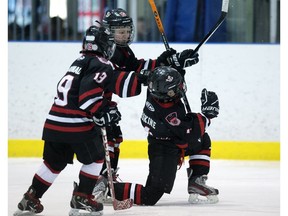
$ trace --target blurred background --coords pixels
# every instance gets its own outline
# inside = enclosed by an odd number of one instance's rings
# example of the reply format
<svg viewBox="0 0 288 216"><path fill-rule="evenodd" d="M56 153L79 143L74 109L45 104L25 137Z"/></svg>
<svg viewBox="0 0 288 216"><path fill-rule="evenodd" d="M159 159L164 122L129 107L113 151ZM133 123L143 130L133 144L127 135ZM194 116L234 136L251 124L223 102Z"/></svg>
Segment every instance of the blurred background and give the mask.
<svg viewBox="0 0 288 216"><path fill-rule="evenodd" d="M136 32L134 41L139 42L156 42L161 40L149 3L147 0L71 0L8 0L8 41L77 41L81 40L85 30L97 20L101 21L106 10L119 7L127 10L128 14L133 18ZM225 21L212 37L210 38L209 42L233 43L280 43L280 0L230 0L228 16ZM222 0L154 0L159 12L164 26L165 32L169 42L199 42L217 21L221 13L221 8Z"/></svg>

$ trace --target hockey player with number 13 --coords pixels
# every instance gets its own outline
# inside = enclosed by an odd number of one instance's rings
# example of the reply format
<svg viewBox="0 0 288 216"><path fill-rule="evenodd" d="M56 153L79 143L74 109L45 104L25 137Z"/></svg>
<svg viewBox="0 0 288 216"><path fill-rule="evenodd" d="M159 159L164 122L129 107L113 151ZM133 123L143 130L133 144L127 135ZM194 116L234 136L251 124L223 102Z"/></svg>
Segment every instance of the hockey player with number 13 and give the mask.
<svg viewBox="0 0 288 216"><path fill-rule="evenodd" d="M74 153L77 159L82 165L79 172L79 184L74 182L74 189L70 203L71 209L69 213L70 216L97 215L103 215L103 204L96 202L92 193L94 187L100 175L104 160L105 155L100 127L110 124L117 124L122 117L116 106L113 106L104 96L105 91L109 91L121 97L131 97L140 94L141 90L141 83L138 77L138 73L132 72L114 71L112 64L109 60L115 51L114 37L106 27L92 26L87 30L83 39L82 50L82 55L74 61L65 74L58 83L57 88L57 94L45 122L44 126L42 139L44 140L43 163L33 177L31 185L18 204L18 209L13 216L24 215L33 215L42 212L44 208L40 201L40 199L47 191L64 168L69 164L73 164Z"/></svg>

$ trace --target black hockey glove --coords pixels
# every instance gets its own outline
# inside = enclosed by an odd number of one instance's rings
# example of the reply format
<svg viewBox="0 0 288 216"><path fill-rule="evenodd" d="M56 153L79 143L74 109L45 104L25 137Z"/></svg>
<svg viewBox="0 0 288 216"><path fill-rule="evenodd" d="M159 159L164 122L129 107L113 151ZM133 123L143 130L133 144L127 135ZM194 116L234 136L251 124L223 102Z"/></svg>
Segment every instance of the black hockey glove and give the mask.
<svg viewBox="0 0 288 216"><path fill-rule="evenodd" d="M142 69L137 75L138 81L144 85L145 86L147 86L148 85L147 80L148 80L148 76L149 76L151 72L150 70Z"/></svg>
<svg viewBox="0 0 288 216"><path fill-rule="evenodd" d="M118 144L122 142L123 140L122 132L120 126L116 124L112 124L106 127L107 137L108 143L114 143L112 144L118 143Z"/></svg>
<svg viewBox="0 0 288 216"><path fill-rule="evenodd" d="M171 59L172 55L176 54L176 50L172 49L174 48L169 48L169 49L163 52L157 59L157 66L167 66L171 65L171 62L169 60L170 57Z"/></svg>
<svg viewBox="0 0 288 216"><path fill-rule="evenodd" d="M193 65L198 63L199 61L199 54L197 53L192 56L193 52L193 50L191 49L187 49L179 53L173 54L173 55L169 57L170 64L177 69L180 68L182 69L183 68L189 67Z"/></svg>
<svg viewBox="0 0 288 216"><path fill-rule="evenodd" d="M201 97L201 111L207 118L211 119L217 117L219 113L219 104L218 97L216 93L211 91L207 91L205 88L202 90Z"/></svg>
<svg viewBox="0 0 288 216"><path fill-rule="evenodd" d="M100 113L93 116L93 119L96 125L101 127L106 126L112 124L118 123L121 119L121 114L116 106L110 106L105 109L105 110Z"/></svg>

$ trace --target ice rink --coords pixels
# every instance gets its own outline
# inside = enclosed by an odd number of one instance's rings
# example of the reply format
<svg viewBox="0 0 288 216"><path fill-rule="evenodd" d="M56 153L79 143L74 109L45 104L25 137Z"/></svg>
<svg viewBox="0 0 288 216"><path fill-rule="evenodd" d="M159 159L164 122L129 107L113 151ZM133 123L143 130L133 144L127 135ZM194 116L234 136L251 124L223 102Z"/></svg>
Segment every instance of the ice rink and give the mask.
<svg viewBox="0 0 288 216"><path fill-rule="evenodd" d="M144 215L157 216L173 216L177 215L182 216L211 216L276 216L280 215L280 162L246 161L216 160L211 160L211 169L207 183L209 185L219 189L219 203L207 205L192 205L187 202L188 196L186 186L187 188L186 168L188 163L186 159L186 162L178 172L174 187L171 194L165 194L159 202L154 206L138 206L134 205L131 209L119 211L114 211L112 206L104 206L104 215L127 215L140 216ZM52 216L60 216L68 215L70 208L69 204L73 188L73 181L78 181L78 172L81 165L76 160L74 165L68 165L65 170L61 173L41 200L45 210L39 215ZM18 203L30 185L33 176L42 162L40 158L34 159L22 159L8 158L8 215L11 216L16 209ZM148 175L148 159L120 159L119 164L120 169L119 172L122 181L145 184L147 173Z"/></svg>

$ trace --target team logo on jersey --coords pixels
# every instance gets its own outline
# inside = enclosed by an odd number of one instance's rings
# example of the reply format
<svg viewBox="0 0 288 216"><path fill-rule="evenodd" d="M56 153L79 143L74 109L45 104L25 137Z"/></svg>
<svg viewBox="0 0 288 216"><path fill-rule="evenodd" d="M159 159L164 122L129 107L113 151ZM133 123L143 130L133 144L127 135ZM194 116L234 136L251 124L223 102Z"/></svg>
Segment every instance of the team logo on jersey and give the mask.
<svg viewBox="0 0 288 216"><path fill-rule="evenodd" d="M166 116L166 118L165 118L168 123L173 126L177 126L180 125L181 121L181 120L177 118L177 114L178 113L174 112Z"/></svg>
<svg viewBox="0 0 288 216"><path fill-rule="evenodd" d="M156 111L155 110L153 106L150 102L146 101L145 105L149 111L150 110L152 112Z"/></svg>

